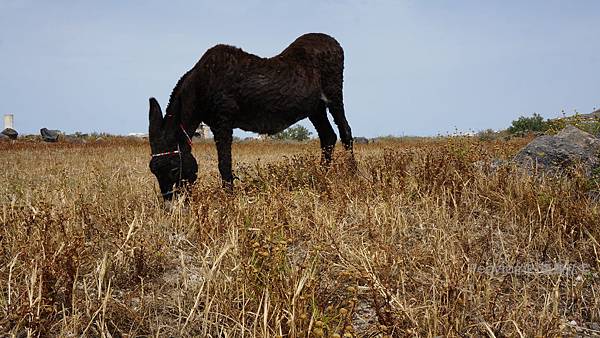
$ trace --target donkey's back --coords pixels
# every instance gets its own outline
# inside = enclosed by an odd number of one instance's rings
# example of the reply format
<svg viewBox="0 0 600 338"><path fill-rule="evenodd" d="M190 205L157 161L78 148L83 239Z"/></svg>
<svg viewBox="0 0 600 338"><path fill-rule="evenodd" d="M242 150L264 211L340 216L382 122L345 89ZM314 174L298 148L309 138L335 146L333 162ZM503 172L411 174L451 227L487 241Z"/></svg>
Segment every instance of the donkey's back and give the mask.
<svg viewBox="0 0 600 338"><path fill-rule="evenodd" d="M328 35L320 33L310 33L301 36L297 39L280 54L275 58L280 58L300 63L308 67L313 67L318 69L321 80L321 85L323 89L323 93L328 99L337 100L341 100L342 96L342 89L344 62L344 52L338 41Z"/></svg>
<svg viewBox="0 0 600 338"><path fill-rule="evenodd" d="M325 34L311 33L299 37L279 55L269 58L262 58L232 46L218 45L208 50L191 72L196 74L188 79L192 88L196 79L201 79L208 82L202 88L214 109L203 112L207 115L203 119L210 126L214 120L226 118L231 121L232 127L264 134L274 134L311 115L321 102L333 100L341 101L343 73L343 50L335 39Z"/></svg>

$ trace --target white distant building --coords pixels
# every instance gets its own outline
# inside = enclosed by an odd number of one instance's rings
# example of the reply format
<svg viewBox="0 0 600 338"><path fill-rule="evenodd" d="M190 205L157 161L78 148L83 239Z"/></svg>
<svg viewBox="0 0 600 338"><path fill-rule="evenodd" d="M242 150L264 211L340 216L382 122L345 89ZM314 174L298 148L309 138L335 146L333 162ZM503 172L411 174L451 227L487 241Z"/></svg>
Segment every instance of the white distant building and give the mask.
<svg viewBox="0 0 600 338"><path fill-rule="evenodd" d="M196 130L194 136L195 136L201 139L207 139L212 138L211 131L210 133L210 128L205 124L204 123L200 123L200 124Z"/></svg>
<svg viewBox="0 0 600 338"><path fill-rule="evenodd" d="M471 130L465 131L456 130L452 133L448 135L456 137L461 137L465 136L470 137L475 136L477 133L475 131Z"/></svg>
<svg viewBox="0 0 600 338"><path fill-rule="evenodd" d="M8 128L13 129L14 129L14 115L12 114L5 114L4 117L4 129Z"/></svg>
<svg viewBox="0 0 600 338"><path fill-rule="evenodd" d="M134 133L129 133L128 136L135 137L144 138L148 136L148 134L144 133L138 133L132 132Z"/></svg>

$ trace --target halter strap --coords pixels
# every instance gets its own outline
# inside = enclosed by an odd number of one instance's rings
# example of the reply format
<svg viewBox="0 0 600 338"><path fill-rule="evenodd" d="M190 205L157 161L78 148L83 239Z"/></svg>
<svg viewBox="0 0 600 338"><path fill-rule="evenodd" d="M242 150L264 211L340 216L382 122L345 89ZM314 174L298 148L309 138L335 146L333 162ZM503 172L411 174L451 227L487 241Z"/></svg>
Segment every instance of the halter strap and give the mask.
<svg viewBox="0 0 600 338"><path fill-rule="evenodd" d="M152 157L156 157L172 155L181 153L181 152L178 144L177 148L179 149L173 151L163 152L164 153L151 154ZM187 142L191 149L192 145L192 141L185 129L182 123L181 125L180 123L180 127L186 137ZM171 116L167 116L165 117L169 117Z"/></svg>
<svg viewBox="0 0 600 338"><path fill-rule="evenodd" d="M186 131L183 125L184 124L180 124L180 127L186 137L187 143L188 143L191 148L192 146L192 141L190 137Z"/></svg>
<svg viewBox="0 0 600 338"><path fill-rule="evenodd" d="M158 157L170 155L179 154L180 152L179 148L178 150L171 151L160 153L150 155L153 157Z"/></svg>
<svg viewBox="0 0 600 338"><path fill-rule="evenodd" d="M190 137L184 127L182 123L178 124L186 137L187 142L190 146L191 148L192 144L192 141ZM166 117L164 118L169 118L174 116L172 114L168 114L164 116Z"/></svg>

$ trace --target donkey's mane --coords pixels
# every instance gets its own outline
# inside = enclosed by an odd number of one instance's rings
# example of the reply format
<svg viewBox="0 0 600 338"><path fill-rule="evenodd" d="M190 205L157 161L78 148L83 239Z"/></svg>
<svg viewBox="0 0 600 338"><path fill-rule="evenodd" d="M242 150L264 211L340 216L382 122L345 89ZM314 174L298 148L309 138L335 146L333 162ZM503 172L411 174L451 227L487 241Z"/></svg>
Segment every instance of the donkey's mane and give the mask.
<svg viewBox="0 0 600 338"><path fill-rule="evenodd" d="M179 109L176 109L177 104L179 104L178 100L180 91L184 81L188 77L192 70L189 70L179 79L172 91L169 98L169 101L166 108L166 114L172 114L174 115L180 111ZM174 117L179 118L179 115Z"/></svg>

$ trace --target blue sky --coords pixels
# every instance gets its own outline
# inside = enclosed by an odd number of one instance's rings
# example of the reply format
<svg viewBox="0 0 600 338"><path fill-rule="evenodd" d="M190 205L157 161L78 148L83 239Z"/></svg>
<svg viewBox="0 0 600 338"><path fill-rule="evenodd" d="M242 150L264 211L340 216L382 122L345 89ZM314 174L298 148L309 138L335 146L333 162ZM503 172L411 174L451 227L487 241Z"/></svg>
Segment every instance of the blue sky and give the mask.
<svg viewBox="0 0 600 338"><path fill-rule="evenodd" d="M193 66L205 50L218 43L232 44L260 56L275 56L298 36L307 32L324 32L338 38L346 53L345 98L347 116L356 136L399 135L432 135L489 128L503 128L520 115L537 112L546 117L557 117L561 110L587 113L600 106L600 23L600 1L588 0L473 1L447 0L410 1L358 0L284 1L249 0L245 1L115 1L68 1L0 0L0 114L14 113L16 129L23 133L36 133L43 127L68 131L125 133L147 131L147 97L156 96L164 109L172 88L183 73Z"/></svg>

